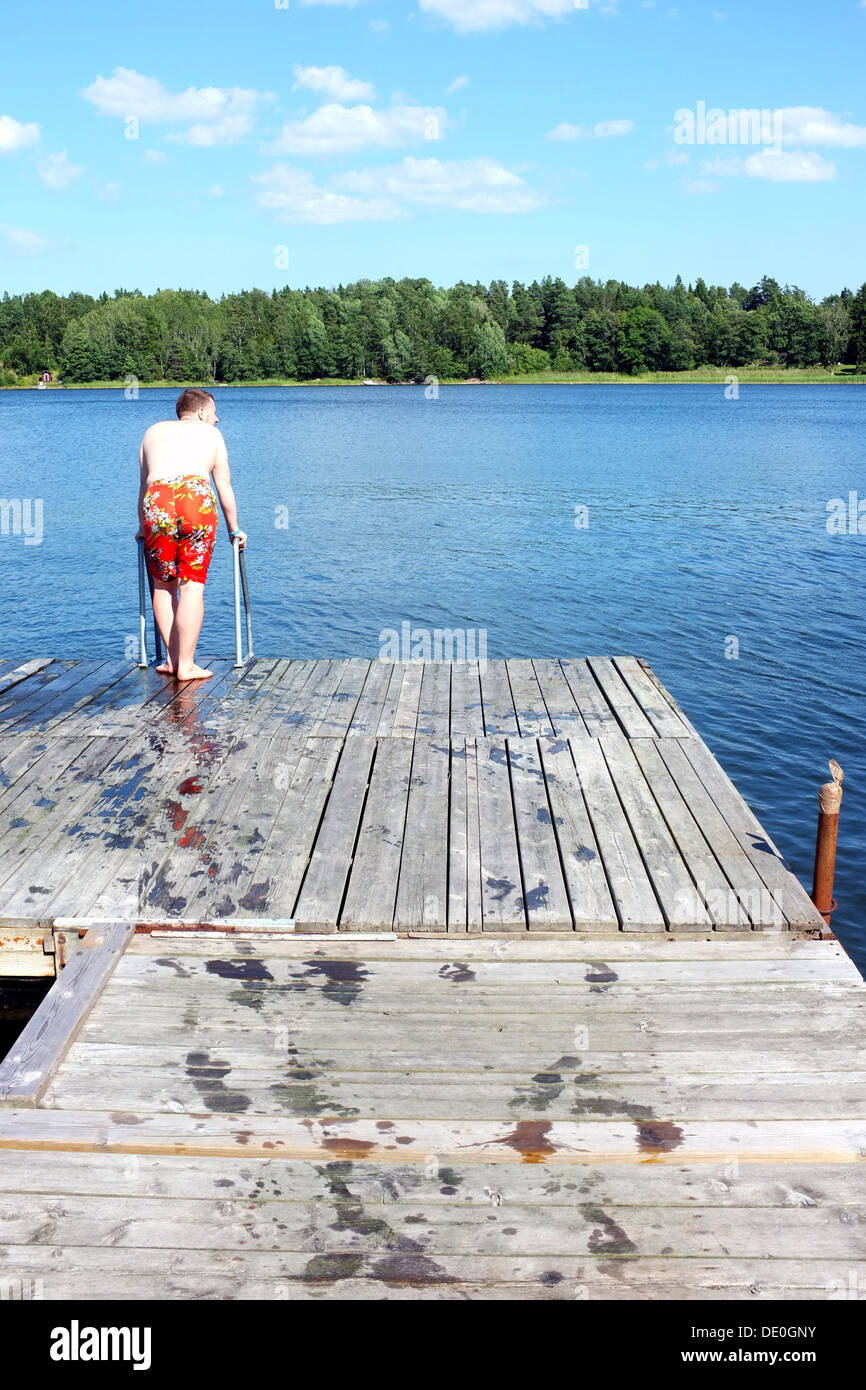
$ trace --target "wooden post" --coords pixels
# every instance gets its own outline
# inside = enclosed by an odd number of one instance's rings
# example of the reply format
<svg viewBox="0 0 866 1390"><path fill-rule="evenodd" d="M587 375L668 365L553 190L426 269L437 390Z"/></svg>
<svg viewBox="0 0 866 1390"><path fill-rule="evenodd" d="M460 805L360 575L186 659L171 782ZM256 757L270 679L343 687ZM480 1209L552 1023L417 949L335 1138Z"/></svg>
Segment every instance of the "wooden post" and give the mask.
<svg viewBox="0 0 866 1390"><path fill-rule="evenodd" d="M842 800L842 781L845 773L835 760L831 758L829 765L833 780L822 785L819 791L819 813L813 881L811 898L826 924L830 926L830 916L836 905L833 895L833 888L839 814Z"/></svg>

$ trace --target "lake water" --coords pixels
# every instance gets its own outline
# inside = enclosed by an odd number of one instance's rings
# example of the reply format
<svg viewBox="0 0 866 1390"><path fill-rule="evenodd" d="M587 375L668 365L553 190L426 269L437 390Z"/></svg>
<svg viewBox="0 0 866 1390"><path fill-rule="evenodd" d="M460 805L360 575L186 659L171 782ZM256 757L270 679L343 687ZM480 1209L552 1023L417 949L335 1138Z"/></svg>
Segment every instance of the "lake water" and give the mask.
<svg viewBox="0 0 866 1390"><path fill-rule="evenodd" d="M835 930L866 969L866 815L866 626L863 584L866 534L827 532L828 501L855 493L866 502L865 393L853 386L750 386L728 401L721 386L457 386L428 399L423 388L234 388L215 392L249 550L257 654L305 657L378 654L382 630L401 627L485 629L488 657L635 653L646 658L683 706L809 888L814 847L817 789L834 755L847 772L837 872ZM43 542L2 536L2 655L123 658L125 642L137 632L136 512L139 438L151 421L172 415L176 391L142 390L137 401L108 391L0 392L0 494L43 501ZM221 518L200 652L223 656L232 652L231 553Z"/></svg>

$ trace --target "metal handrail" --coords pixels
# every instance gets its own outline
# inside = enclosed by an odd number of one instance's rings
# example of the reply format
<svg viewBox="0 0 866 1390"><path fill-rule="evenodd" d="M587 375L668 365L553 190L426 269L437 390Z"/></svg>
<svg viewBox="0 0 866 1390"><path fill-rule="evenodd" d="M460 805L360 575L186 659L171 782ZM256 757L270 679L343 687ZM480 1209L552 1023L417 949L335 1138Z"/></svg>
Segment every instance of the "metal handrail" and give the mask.
<svg viewBox="0 0 866 1390"><path fill-rule="evenodd" d="M152 576L145 563L144 538L138 537L139 584L139 639L140 655L139 666L145 669L148 665L146 629L145 575L150 593L155 645L155 660L158 665L165 655L161 637L153 610L153 596L154 588Z"/></svg>
<svg viewBox="0 0 866 1390"><path fill-rule="evenodd" d="M233 555L234 602L235 618L235 639L236 653L235 668L242 667L245 663L242 653L242 646L240 600L240 590L242 591L244 604L247 652L246 663L254 657L253 641L252 617L244 550L240 548L238 539L234 537L232 541Z"/></svg>
<svg viewBox="0 0 866 1390"><path fill-rule="evenodd" d="M241 667L254 657L251 605L244 552L235 537L232 541L233 563L236 668ZM145 563L144 540L138 537L139 584L139 641L140 655L139 666L145 668L149 665L147 652L146 593L146 579L149 587L152 610L154 587L152 577ZM154 612L153 618L156 664L163 660L165 652ZM245 615L247 657L243 657L240 601L242 592Z"/></svg>

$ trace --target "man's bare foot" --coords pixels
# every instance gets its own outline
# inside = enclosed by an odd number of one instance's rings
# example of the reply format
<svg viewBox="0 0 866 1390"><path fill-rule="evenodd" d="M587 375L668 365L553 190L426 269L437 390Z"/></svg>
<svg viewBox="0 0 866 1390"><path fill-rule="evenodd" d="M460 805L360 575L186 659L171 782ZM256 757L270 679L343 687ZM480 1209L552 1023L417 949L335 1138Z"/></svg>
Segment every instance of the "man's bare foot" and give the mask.
<svg viewBox="0 0 866 1390"><path fill-rule="evenodd" d="M184 671L179 668L176 674L179 681L199 680L212 679L213 673L194 664L188 671Z"/></svg>
<svg viewBox="0 0 866 1390"><path fill-rule="evenodd" d="M174 674L174 669L168 660L162 662L155 667L156 672L161 674L172 675Z"/></svg>

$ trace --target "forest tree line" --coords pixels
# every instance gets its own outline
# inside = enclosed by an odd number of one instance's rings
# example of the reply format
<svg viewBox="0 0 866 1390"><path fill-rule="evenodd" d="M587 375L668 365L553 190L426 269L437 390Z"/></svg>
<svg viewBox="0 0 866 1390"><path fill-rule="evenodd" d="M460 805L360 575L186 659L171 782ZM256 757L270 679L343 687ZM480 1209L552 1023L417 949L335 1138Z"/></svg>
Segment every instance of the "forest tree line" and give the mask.
<svg viewBox="0 0 866 1390"><path fill-rule="evenodd" d="M604 283L583 276L573 287L556 277L526 284L497 281L437 288L428 279L364 280L331 289L247 290L213 299L198 291L160 290L150 295L121 289L95 297L81 293L4 295L0 303L0 385L45 370L69 383L124 380L238 382L277 378L294 380L375 378L396 382L570 371L641 373L755 365L833 368L837 363L866 364L866 285L815 301L802 290L765 277L755 286L708 286L701 278L687 287L678 276L673 288L655 284L636 288L612 279Z"/></svg>

